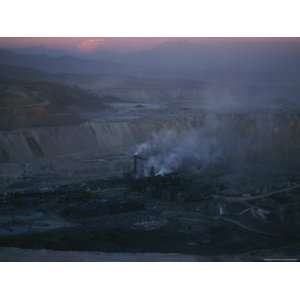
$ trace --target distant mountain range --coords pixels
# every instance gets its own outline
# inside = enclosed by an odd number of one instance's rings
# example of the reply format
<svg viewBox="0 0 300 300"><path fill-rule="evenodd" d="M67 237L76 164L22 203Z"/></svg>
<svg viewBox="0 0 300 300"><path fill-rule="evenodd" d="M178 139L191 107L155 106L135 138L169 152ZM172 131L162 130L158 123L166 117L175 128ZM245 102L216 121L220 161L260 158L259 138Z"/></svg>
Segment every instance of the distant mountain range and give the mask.
<svg viewBox="0 0 300 300"><path fill-rule="evenodd" d="M28 67L25 67L14 65L1 64L0 67L0 80L9 80L7 79L20 80L22 81L27 80L51 80L55 78L53 77L56 77L49 73L36 69Z"/></svg>
<svg viewBox="0 0 300 300"><path fill-rule="evenodd" d="M42 54L25 54L17 53L12 51L0 49L0 64L37 69L49 73L60 73L83 74L93 74L114 73L119 72L122 68L120 64L104 61L96 61L87 59L83 59L70 56L53 56Z"/></svg>
<svg viewBox="0 0 300 300"><path fill-rule="evenodd" d="M93 55L93 59L105 60L106 59L131 66L135 66L142 70L143 75L157 77L198 78L202 80L220 78L221 80L229 78L239 79L241 76L245 78L255 76L260 76L268 78L292 78L300 73L300 38L274 38L270 39L266 38L261 39L255 38L228 38L230 39L222 38L216 39L206 38L197 43L187 39L171 42L167 42L151 49L136 52L122 53L113 52L109 54L105 51L100 51Z"/></svg>
<svg viewBox="0 0 300 300"><path fill-rule="evenodd" d="M293 78L300 73L300 39L224 39L210 39L206 38L197 43L186 40L168 42L150 49L140 51L124 53L114 51L100 50L92 54L81 54L81 57L63 52L60 56L57 51L50 50L48 55L46 49L31 49L32 55L29 50L24 53L7 50L0 50L0 64L10 65L33 68L50 73L63 73L87 75L100 75L131 76L143 78L181 78L207 80L224 80L229 78L240 79L251 77L272 78L278 79Z"/></svg>

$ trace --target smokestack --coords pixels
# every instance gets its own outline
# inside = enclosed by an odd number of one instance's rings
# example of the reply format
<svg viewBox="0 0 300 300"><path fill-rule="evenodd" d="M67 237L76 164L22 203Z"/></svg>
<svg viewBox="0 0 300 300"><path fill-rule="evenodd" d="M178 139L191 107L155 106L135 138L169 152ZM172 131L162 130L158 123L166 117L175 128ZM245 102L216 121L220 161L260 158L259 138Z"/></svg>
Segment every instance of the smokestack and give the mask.
<svg viewBox="0 0 300 300"><path fill-rule="evenodd" d="M135 178L139 177L138 176L139 167L138 164L138 160L144 160L140 155L136 154L134 154L133 157L133 173Z"/></svg>
<svg viewBox="0 0 300 300"><path fill-rule="evenodd" d="M135 179L137 176L137 165L138 155L135 154L133 157L133 172Z"/></svg>

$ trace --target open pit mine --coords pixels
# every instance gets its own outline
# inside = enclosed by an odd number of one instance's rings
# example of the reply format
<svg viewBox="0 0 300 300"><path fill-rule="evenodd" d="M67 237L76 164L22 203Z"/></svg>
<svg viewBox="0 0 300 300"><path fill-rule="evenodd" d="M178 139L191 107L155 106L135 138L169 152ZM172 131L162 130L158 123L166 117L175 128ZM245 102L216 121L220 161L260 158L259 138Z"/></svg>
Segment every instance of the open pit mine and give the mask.
<svg viewBox="0 0 300 300"><path fill-rule="evenodd" d="M287 259L296 257L300 225L300 205L298 199L300 191L299 156L299 146L300 114L294 113L246 112L222 113L195 111L193 113L161 116L155 115L143 118L116 120L89 120L76 125L66 126L15 129L0 132L1 202L0 256L9 259L11 251L17 251L21 260L49 260L56 251L64 251L65 255L54 255L52 259L75 260L115 260L118 252L118 260L259 260L281 257ZM78 251L76 255L67 256L68 251ZM50 254L39 254L41 249L47 250ZM132 253L145 253L140 258Z"/></svg>
<svg viewBox="0 0 300 300"><path fill-rule="evenodd" d="M0 261L247 261L298 260L300 251L300 72L300 39L195 39L170 42L138 53L78 53L74 56L36 53L0 49Z"/></svg>

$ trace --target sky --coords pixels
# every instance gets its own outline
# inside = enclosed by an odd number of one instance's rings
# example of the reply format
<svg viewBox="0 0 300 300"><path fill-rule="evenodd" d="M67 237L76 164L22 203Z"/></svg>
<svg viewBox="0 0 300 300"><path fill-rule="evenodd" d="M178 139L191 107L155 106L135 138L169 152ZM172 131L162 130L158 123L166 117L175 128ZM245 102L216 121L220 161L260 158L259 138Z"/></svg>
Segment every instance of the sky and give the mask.
<svg viewBox="0 0 300 300"><path fill-rule="evenodd" d="M272 40L285 40L283 41L300 40L295 38L238 38L176 38L160 37L146 38L140 37L134 38L130 37L121 38L113 37L109 38L93 37L73 37L69 38L53 37L21 37L17 38L15 37L11 38L7 37L3 38L0 37L0 48L9 48L22 49L41 48L59 50L69 52L87 54L96 52L100 50L109 51L125 52L140 51L150 49L166 43L182 41L187 41L191 43L195 43L202 44L209 40L209 44L214 40L219 42L221 41L226 43L239 40L254 42L253 41L262 43L266 40L268 44Z"/></svg>
<svg viewBox="0 0 300 300"><path fill-rule="evenodd" d="M22 37L18 38L0 38L0 48L28 48L39 47L56 49L58 50L73 51L81 53L93 53L99 50L109 50L125 52L132 51L136 51L153 48L161 44L172 40L176 40L178 38L101 38L97 37L83 38L61 38L51 37L47 38L43 37L25 37L27 38Z"/></svg>

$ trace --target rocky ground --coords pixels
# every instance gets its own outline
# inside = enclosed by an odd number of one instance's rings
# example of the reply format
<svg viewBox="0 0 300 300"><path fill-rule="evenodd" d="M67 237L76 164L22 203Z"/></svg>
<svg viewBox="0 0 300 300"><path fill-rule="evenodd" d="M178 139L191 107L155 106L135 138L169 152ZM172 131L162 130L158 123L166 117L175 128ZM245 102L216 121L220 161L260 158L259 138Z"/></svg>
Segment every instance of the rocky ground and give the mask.
<svg viewBox="0 0 300 300"><path fill-rule="evenodd" d="M158 261L234 261L238 260L249 261L258 261L278 259L290 260L297 259L300 242L299 229L299 207L298 200L300 189L296 183L286 183L282 186L273 187L268 190L257 190L247 194L230 190L222 185L219 179L212 180L212 176L202 177L184 174L135 179L127 178L112 180L101 180L69 185L46 191L9 192L1 194L0 220L1 224L0 239L0 259L4 261L11 260L30 260L105 261L113 260L122 261L127 260Z"/></svg>

